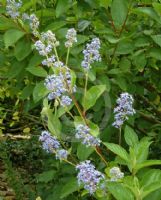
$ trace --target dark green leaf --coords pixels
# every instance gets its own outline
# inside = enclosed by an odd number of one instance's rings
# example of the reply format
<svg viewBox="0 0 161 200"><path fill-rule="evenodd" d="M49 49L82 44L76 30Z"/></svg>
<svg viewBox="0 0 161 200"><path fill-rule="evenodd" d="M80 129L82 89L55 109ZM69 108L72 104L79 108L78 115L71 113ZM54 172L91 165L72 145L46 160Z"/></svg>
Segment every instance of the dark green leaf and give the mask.
<svg viewBox="0 0 161 200"><path fill-rule="evenodd" d="M126 0L113 0L112 3L111 10L112 18L116 27L119 28L124 24L128 11L128 1Z"/></svg>

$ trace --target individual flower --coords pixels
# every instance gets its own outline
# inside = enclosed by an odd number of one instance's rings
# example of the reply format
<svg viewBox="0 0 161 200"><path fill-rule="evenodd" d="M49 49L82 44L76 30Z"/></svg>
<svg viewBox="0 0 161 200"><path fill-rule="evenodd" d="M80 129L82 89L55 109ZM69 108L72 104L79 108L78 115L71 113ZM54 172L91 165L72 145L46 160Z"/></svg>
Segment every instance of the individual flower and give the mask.
<svg viewBox="0 0 161 200"><path fill-rule="evenodd" d="M41 39L43 42L44 43L48 44L46 45L52 45L50 46L55 47L59 46L59 41L57 41L57 40L54 33L51 31L49 30L46 32L41 33Z"/></svg>
<svg viewBox="0 0 161 200"><path fill-rule="evenodd" d="M68 155L68 151L67 151L64 149L60 149L56 151L56 159L57 159L64 160L62 159L66 160Z"/></svg>
<svg viewBox="0 0 161 200"><path fill-rule="evenodd" d="M47 58L48 59L44 59L42 62L42 65L50 67L53 67L54 65L55 60L55 56L53 54L52 56Z"/></svg>
<svg viewBox="0 0 161 200"><path fill-rule="evenodd" d="M28 20L30 19L30 17L27 13L23 13L22 16L22 20L25 20L23 21Z"/></svg>
<svg viewBox="0 0 161 200"><path fill-rule="evenodd" d="M68 30L66 36L67 42L66 40L65 45L68 49L69 48L73 46L73 43L77 42L77 37L76 36L77 34L75 29L73 28L69 29Z"/></svg>
<svg viewBox="0 0 161 200"><path fill-rule="evenodd" d="M60 61L56 61L55 63L54 61L54 67L59 68L64 67L64 63Z"/></svg>
<svg viewBox="0 0 161 200"><path fill-rule="evenodd" d="M95 62L95 61L99 62L101 61L101 57L99 52L100 46L100 42L99 38L93 38L91 42L92 43L90 43L86 45L86 49L84 51L83 49L84 59L81 64L81 65L84 69L89 70L91 68L91 64Z"/></svg>
<svg viewBox="0 0 161 200"><path fill-rule="evenodd" d="M87 146L99 146L101 142L100 139L99 139L95 137L90 134L90 128L87 126L82 124L78 124L80 125L77 125L76 129L76 133L75 137L78 139L81 139L82 140L82 144L86 145Z"/></svg>
<svg viewBox="0 0 161 200"><path fill-rule="evenodd" d="M82 162L76 166L76 170L79 170L79 172L77 176L78 182L79 185L83 184L85 189L89 191L90 194L93 194L99 187L100 182L105 178L103 174L97 170L96 170L94 165L88 160L87 160L83 162Z"/></svg>
<svg viewBox="0 0 161 200"><path fill-rule="evenodd" d="M134 100L132 96L133 95L131 95L127 93L122 93L118 99L117 100L117 106L114 110L115 115L114 117L115 121L112 125L117 128L119 128L123 125L124 121L126 121L128 118L128 116L131 116L135 114L135 110L133 108L133 104Z"/></svg>
<svg viewBox="0 0 161 200"><path fill-rule="evenodd" d="M121 171L119 167L114 167L110 169L110 177L111 177L110 181L115 181L113 182L120 180L118 179L122 179L124 177L124 173L122 172Z"/></svg>
<svg viewBox="0 0 161 200"><path fill-rule="evenodd" d="M53 151L53 150L55 151L60 148L60 144L56 137L55 136L51 136L51 134L47 131L42 131L42 133L40 137L39 136L39 140L42 142L42 146L45 151L48 152L48 153Z"/></svg>
<svg viewBox="0 0 161 200"><path fill-rule="evenodd" d="M72 99L70 97L66 96L62 96L61 99L60 104L64 107L70 106L72 101Z"/></svg>
<svg viewBox="0 0 161 200"><path fill-rule="evenodd" d="M35 14L31 14L29 17L29 24L33 34L36 36L40 35L39 34L38 29L40 23L38 19Z"/></svg>
<svg viewBox="0 0 161 200"><path fill-rule="evenodd" d="M34 45L36 49L39 53L39 54L43 56L47 56L52 50L52 46L50 44L46 46L41 40L37 40L39 41L36 41Z"/></svg>
<svg viewBox="0 0 161 200"><path fill-rule="evenodd" d="M7 0L6 4L7 2L6 9L7 13L11 18L15 19L20 16L19 9L22 5L22 1L18 0L19 1L11 0Z"/></svg>

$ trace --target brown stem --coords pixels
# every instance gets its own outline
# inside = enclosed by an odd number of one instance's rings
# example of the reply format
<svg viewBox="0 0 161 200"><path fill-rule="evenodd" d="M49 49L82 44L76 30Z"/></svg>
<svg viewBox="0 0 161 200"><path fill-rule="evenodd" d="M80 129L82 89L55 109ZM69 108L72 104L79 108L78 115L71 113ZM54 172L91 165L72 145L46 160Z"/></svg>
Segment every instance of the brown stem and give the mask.
<svg viewBox="0 0 161 200"><path fill-rule="evenodd" d="M126 23L128 18L129 13L132 1L130 1L129 6L129 8L124 22L119 32L118 37L119 38L120 38L122 33L125 28ZM118 42L115 46L114 50L113 51L111 59L109 63L110 66L115 56L116 51L118 46Z"/></svg>

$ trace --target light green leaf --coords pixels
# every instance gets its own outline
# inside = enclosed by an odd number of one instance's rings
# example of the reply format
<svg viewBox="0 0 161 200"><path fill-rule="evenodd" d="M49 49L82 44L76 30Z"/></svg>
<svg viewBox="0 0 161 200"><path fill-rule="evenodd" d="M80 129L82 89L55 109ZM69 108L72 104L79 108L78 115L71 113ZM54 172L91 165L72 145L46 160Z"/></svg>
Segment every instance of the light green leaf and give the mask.
<svg viewBox="0 0 161 200"><path fill-rule="evenodd" d="M157 169L150 169L144 173L143 171L141 182L140 180L140 186L143 187L153 183L154 182L160 181L161 179L161 170Z"/></svg>
<svg viewBox="0 0 161 200"><path fill-rule="evenodd" d="M96 86L92 86L87 92L85 98L83 98L82 104L85 110L87 110L91 108L93 106L94 106L97 100L105 90L106 89L106 85L98 85Z"/></svg>
<svg viewBox="0 0 161 200"><path fill-rule="evenodd" d="M0 16L0 30L5 31L3 30L7 30L11 28L15 28L16 24L12 21L12 19L5 17L1 15Z"/></svg>
<svg viewBox="0 0 161 200"><path fill-rule="evenodd" d="M57 136L58 137L60 136L61 132L61 128L62 126L60 121L58 117L53 114L53 110L49 109L48 108L47 114L48 122L48 126L49 130L52 134Z"/></svg>
<svg viewBox="0 0 161 200"><path fill-rule="evenodd" d="M44 83L45 82L39 82L38 84L37 82L33 92L33 98L35 103L42 99L44 97L48 94L48 90L45 88Z"/></svg>
<svg viewBox="0 0 161 200"><path fill-rule="evenodd" d="M137 135L132 128L126 125L125 130L124 137L126 142L129 146L133 146L137 145L138 141L138 136Z"/></svg>
<svg viewBox="0 0 161 200"><path fill-rule="evenodd" d="M155 43L159 45L161 48L161 35L153 35L151 36Z"/></svg>
<svg viewBox="0 0 161 200"><path fill-rule="evenodd" d="M134 196L132 192L120 183L112 182L108 182L107 187L109 192L114 196L116 200L134 200Z"/></svg>
<svg viewBox="0 0 161 200"><path fill-rule="evenodd" d="M32 74L36 76L42 77L46 77L47 75L47 74L46 70L41 67L42 66L36 66L38 67L35 66L33 67L29 67L25 69L30 72Z"/></svg>
<svg viewBox="0 0 161 200"><path fill-rule="evenodd" d="M161 160L147 160L141 163L136 165L136 167L137 171L141 169L141 168L148 167L152 166L161 165Z"/></svg>
<svg viewBox="0 0 161 200"><path fill-rule="evenodd" d="M23 37L25 33L17 29L11 29L7 31L6 31L4 35L4 39L5 47L8 48L9 46L13 46L19 39Z"/></svg>
<svg viewBox="0 0 161 200"><path fill-rule="evenodd" d="M141 163L147 159L149 151L149 147L152 142L148 140L151 140L147 137L145 137L141 139L137 146L135 150L136 154L137 163Z"/></svg>
<svg viewBox="0 0 161 200"><path fill-rule="evenodd" d="M159 3L152 3L152 5L155 11L160 15L161 13L161 4Z"/></svg>
<svg viewBox="0 0 161 200"><path fill-rule="evenodd" d="M111 143L104 143L105 146L111 151L115 154L119 156L121 158L127 162L129 161L129 156L126 150L122 147L117 144Z"/></svg>
<svg viewBox="0 0 161 200"><path fill-rule="evenodd" d="M114 0L112 1L111 12L112 18L114 22L114 25L118 28L120 28L123 24L126 18L128 11L128 1L126 0Z"/></svg>
<svg viewBox="0 0 161 200"><path fill-rule="evenodd" d="M73 178L69 178L71 179L62 187L61 194L61 198L64 198L71 194L79 189L79 186L76 178L74 176Z"/></svg>
<svg viewBox="0 0 161 200"><path fill-rule="evenodd" d="M144 198L149 194L160 188L161 188L161 181L160 180L157 182L153 182L153 183L146 186L141 189L143 190L142 197Z"/></svg>

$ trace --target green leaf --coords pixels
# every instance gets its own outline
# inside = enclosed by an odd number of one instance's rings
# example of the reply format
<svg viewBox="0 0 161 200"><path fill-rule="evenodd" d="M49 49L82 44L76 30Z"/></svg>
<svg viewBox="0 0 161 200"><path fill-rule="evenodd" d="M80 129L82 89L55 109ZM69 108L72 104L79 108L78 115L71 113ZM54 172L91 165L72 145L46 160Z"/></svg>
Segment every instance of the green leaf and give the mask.
<svg viewBox="0 0 161 200"><path fill-rule="evenodd" d="M67 12L68 10L72 5L72 0L66 0L68 1L60 0L57 2L56 11L56 16L57 18L61 16L63 14Z"/></svg>
<svg viewBox="0 0 161 200"><path fill-rule="evenodd" d="M132 192L120 183L112 182L108 182L107 187L109 192L114 196L116 200L134 200L134 196Z"/></svg>
<svg viewBox="0 0 161 200"><path fill-rule="evenodd" d="M96 86L92 86L87 92L85 98L83 98L82 104L85 110L87 110L91 108L93 106L94 106L97 100L105 90L106 89L106 85L98 85Z"/></svg>
<svg viewBox="0 0 161 200"><path fill-rule="evenodd" d="M150 57L152 57L158 60L161 60L161 49L159 48L151 48L148 55Z"/></svg>
<svg viewBox="0 0 161 200"><path fill-rule="evenodd" d="M11 29L7 31L6 31L4 35L4 39L5 47L8 48L9 46L13 46L19 39L23 37L25 33L17 29Z"/></svg>
<svg viewBox="0 0 161 200"><path fill-rule="evenodd" d="M45 69L44 69L40 66L36 67L37 66L32 67L29 67L25 69L30 72L32 74L36 76L42 77L46 77L47 75L47 73Z"/></svg>
<svg viewBox="0 0 161 200"><path fill-rule="evenodd" d="M39 82L38 84L37 82L33 92L33 98L35 103L42 99L43 98L48 94L48 90L45 88L44 83L45 82Z"/></svg>
<svg viewBox="0 0 161 200"><path fill-rule="evenodd" d="M149 151L149 147L152 142L151 143L150 139L151 138L145 137L141 139L137 146L135 150L136 154L137 163L141 163L147 159Z"/></svg>
<svg viewBox="0 0 161 200"><path fill-rule="evenodd" d="M155 35L151 36L155 43L158 44L161 48L161 35Z"/></svg>
<svg viewBox="0 0 161 200"><path fill-rule="evenodd" d="M129 161L129 156L126 150L122 147L117 144L111 143L104 143L105 146L111 151L115 154L119 156L121 158L127 162Z"/></svg>
<svg viewBox="0 0 161 200"><path fill-rule="evenodd" d="M136 169L139 170L145 167L156 166L157 165L161 165L161 160L147 160L141 163L136 165Z"/></svg>
<svg viewBox="0 0 161 200"><path fill-rule="evenodd" d="M99 2L100 6L106 8L106 10L109 6L112 0L99 0Z"/></svg>
<svg viewBox="0 0 161 200"><path fill-rule="evenodd" d="M76 178L74 176L73 178L69 178L71 179L62 187L61 193L61 197L59 198L64 198L71 194L79 189L79 186Z"/></svg>
<svg viewBox="0 0 161 200"><path fill-rule="evenodd" d="M144 198L149 194L158 189L161 188L161 181L160 180L157 182L153 182L153 183L142 188L143 190L142 197Z"/></svg>
<svg viewBox="0 0 161 200"><path fill-rule="evenodd" d="M49 170L51 171L42 172L44 173L40 174L36 177L38 182L42 182L47 183L53 179L56 173L56 171L54 170Z"/></svg>
<svg viewBox="0 0 161 200"><path fill-rule="evenodd" d="M147 172L143 173L141 178L142 178L140 182L140 186L143 187L153 183L154 182L160 181L161 179L161 170L157 169L149 169Z"/></svg>
<svg viewBox="0 0 161 200"><path fill-rule="evenodd" d="M122 55L132 53L135 47L133 41L129 40L125 40L120 42L119 41L118 46L116 50L116 54L121 54Z"/></svg>
<svg viewBox="0 0 161 200"><path fill-rule="evenodd" d="M21 98L24 100L28 98L32 93L33 91L34 85L27 85L22 91Z"/></svg>
<svg viewBox="0 0 161 200"><path fill-rule="evenodd" d="M143 14L144 14L148 16L153 19L159 23L161 23L160 20L160 16L156 13L154 9L150 7L140 7L142 8L137 8L132 10L137 14L140 14L138 13Z"/></svg>
<svg viewBox="0 0 161 200"><path fill-rule="evenodd" d="M137 135L132 128L126 125L125 130L124 137L126 142L129 146L133 146L137 145L138 141L138 136Z"/></svg>
<svg viewBox="0 0 161 200"><path fill-rule="evenodd" d="M94 148L90 147L86 147L85 145L81 144L79 144L77 148L77 155L80 161L84 161L85 160L94 152Z"/></svg>
<svg viewBox="0 0 161 200"><path fill-rule="evenodd" d="M142 72L147 63L146 57L144 53L141 53L141 54L134 56L134 60L133 61L135 62L133 62L137 69Z"/></svg>
<svg viewBox="0 0 161 200"><path fill-rule="evenodd" d="M114 25L118 28L119 28L124 24L128 11L128 1L126 0L114 0L112 1L111 12L112 18L114 22Z"/></svg>
<svg viewBox="0 0 161 200"><path fill-rule="evenodd" d="M61 28L62 26L63 28L66 24L66 22L64 21L57 21L55 22L54 22L48 25L45 29L46 31L50 30L55 31Z"/></svg>
<svg viewBox="0 0 161 200"><path fill-rule="evenodd" d="M32 49L31 50L31 45L30 41L27 40L25 38L21 39L21 40L17 42L15 49L14 54L18 61L21 61L25 58L31 53Z"/></svg>
<svg viewBox="0 0 161 200"><path fill-rule="evenodd" d="M159 3L152 3L152 7L153 6L155 11L160 15L161 13L161 4Z"/></svg>
<svg viewBox="0 0 161 200"><path fill-rule="evenodd" d="M5 17L1 15L0 16L0 30L5 31L3 30L7 30L11 28L15 28L16 24L12 21L12 19Z"/></svg>
<svg viewBox="0 0 161 200"><path fill-rule="evenodd" d="M61 128L62 126L60 121L58 117L53 114L53 110L49 109L47 111L48 125L49 130L52 134L57 136L58 137L60 136L61 132Z"/></svg>

